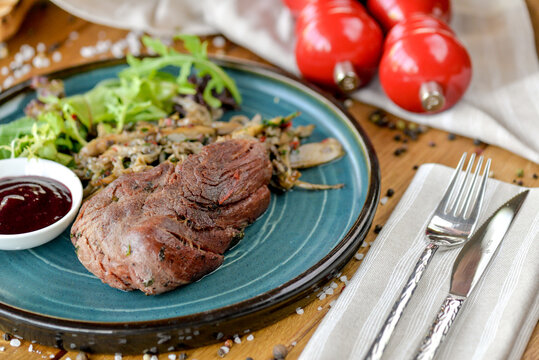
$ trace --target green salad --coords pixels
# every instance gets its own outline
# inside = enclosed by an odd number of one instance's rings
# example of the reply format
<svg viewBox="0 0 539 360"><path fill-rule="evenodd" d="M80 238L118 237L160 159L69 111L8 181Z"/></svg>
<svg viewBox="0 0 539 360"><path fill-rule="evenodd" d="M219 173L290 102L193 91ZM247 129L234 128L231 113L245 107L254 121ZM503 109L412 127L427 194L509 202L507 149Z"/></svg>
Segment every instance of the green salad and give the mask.
<svg viewBox="0 0 539 360"><path fill-rule="evenodd" d="M38 157L53 160L74 167L73 154L78 152L91 139L102 133L120 133L127 124L143 121L154 121L168 116L173 110L175 95L197 94L197 85L189 78L195 69L199 78L207 78L202 95L205 104L212 108L219 108L223 103L217 95L226 92L230 94L237 104L241 104L241 96L233 80L217 65L207 59L207 42L201 42L198 37L189 35L178 35L189 53L181 53L164 45L161 41L148 37L142 38L145 45L159 56L140 59L131 56L127 57L128 68L119 73L118 78L102 82L87 93L63 97L63 87L54 80L45 84L35 83L39 98L25 111L26 116L4 125L0 125L0 158L19 157ZM160 69L171 66L179 69L177 77Z"/></svg>

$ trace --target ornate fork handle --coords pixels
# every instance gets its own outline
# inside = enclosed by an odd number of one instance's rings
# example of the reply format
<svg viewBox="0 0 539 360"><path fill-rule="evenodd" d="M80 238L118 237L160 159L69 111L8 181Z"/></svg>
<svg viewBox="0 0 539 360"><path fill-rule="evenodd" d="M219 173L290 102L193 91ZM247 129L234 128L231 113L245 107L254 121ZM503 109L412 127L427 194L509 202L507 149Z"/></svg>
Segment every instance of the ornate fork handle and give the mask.
<svg viewBox="0 0 539 360"><path fill-rule="evenodd" d="M401 317L404 310L412 296L419 282L423 275L425 270L433 257L439 246L429 243L426 247L415 266L413 271L401 292L399 298L395 303L381 330L378 334L370 348L365 360L377 360L381 359L383 353L398 322Z"/></svg>
<svg viewBox="0 0 539 360"><path fill-rule="evenodd" d="M440 310L427 335L420 346L417 353L414 358L416 360L428 360L433 359L438 349L449 330L457 315L465 299L464 297L460 297L453 295L449 295L445 300Z"/></svg>

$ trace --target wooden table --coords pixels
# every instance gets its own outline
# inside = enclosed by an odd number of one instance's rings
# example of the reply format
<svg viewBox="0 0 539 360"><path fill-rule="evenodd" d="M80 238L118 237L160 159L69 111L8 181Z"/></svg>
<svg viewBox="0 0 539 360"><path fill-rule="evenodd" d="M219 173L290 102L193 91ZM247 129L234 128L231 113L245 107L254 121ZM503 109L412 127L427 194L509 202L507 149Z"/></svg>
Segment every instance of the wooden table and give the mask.
<svg viewBox="0 0 539 360"><path fill-rule="evenodd" d="M423 163L433 162L454 166L463 151L480 152L493 159L493 177L507 182L520 181L526 186L538 187L539 182L532 174L539 174L539 165L531 162L498 147L478 143L471 139L457 136L454 140L446 132L430 129L416 140L410 140L405 143L394 140L395 134L407 138L400 130L377 126L369 120L369 114L374 110L371 106L353 101L345 101L350 111L365 130L373 143L381 165L382 183L382 196L391 188L396 192L386 204L378 206L373 225L384 225L414 175L414 167ZM41 42L45 44L47 58L55 58L48 67L33 69L26 74L15 81L23 81L31 76L98 59L112 57L109 51L90 58L81 56L81 47L90 45L95 46L99 40L110 40L114 42L126 36L127 32L90 23L70 15L51 4L41 3L32 8L16 36L8 41L9 56L0 60L0 68L9 65L22 44L28 44L35 47ZM297 359L331 304L342 290L342 282L338 281L339 285L334 294L323 300L316 300L306 307L302 316L294 313L279 322L253 333L255 339L248 342L244 336L241 344L234 344L226 357L232 359L244 359L251 357L256 360L272 358L272 349L277 344L284 344L289 352L287 359ZM0 346L5 348L0 354L0 359L46 359L76 360L77 353L43 346L23 340L21 347L12 347L5 339L0 339ZM248 51L227 41L223 48L210 45L210 53L224 53L229 56L265 62ZM219 344L186 351L189 359L218 359ZM536 327L522 359L539 359L539 326ZM527 0L537 36L539 27L539 0ZM353 259L343 268L343 274L351 278L362 262ZM91 354L90 359L114 359L114 355ZM376 235L372 228L366 239L367 244L375 241ZM169 359L169 355L174 354L179 358L182 352L158 355L158 359ZM405 145L408 150L397 157L393 152ZM142 359L141 355L123 356L126 360ZM360 247L360 253L366 254L370 247ZM517 177L517 169L523 169L524 177ZM0 76L0 84L4 83L6 76ZM54 55L55 51L62 55Z"/></svg>

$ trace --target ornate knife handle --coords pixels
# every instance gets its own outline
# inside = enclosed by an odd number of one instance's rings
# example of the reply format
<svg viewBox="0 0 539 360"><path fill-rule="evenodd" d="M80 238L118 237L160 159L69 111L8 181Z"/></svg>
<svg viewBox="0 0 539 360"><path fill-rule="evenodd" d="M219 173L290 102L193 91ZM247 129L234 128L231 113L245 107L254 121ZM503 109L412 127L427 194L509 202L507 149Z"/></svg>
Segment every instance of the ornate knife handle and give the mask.
<svg viewBox="0 0 539 360"><path fill-rule="evenodd" d="M433 359L439 347L444 339L455 319L465 299L464 297L455 296L450 294L445 300L440 310L427 335L420 346L414 360L428 360Z"/></svg>
<svg viewBox="0 0 539 360"><path fill-rule="evenodd" d="M426 247L421 256L416 264L412 273L408 279L406 284L402 290L398 299L393 306L393 307L382 328L378 334L370 348L364 360L377 360L381 359L383 353L399 320L401 317L404 310L412 296L426 268L430 262L439 246L430 243Z"/></svg>

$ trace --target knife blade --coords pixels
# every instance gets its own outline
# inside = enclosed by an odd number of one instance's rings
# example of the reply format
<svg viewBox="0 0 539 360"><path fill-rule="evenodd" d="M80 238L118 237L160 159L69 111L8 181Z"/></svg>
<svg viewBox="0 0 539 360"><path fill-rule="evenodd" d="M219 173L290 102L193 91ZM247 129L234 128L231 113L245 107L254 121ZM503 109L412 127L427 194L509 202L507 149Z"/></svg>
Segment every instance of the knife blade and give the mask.
<svg viewBox="0 0 539 360"><path fill-rule="evenodd" d="M527 190L518 194L500 207L490 216L463 247L460 251L455 261L452 272L450 290L427 335L419 347L414 359L420 360L432 359L443 341L464 302L479 281L494 256L496 251L506 234L529 192Z"/></svg>

